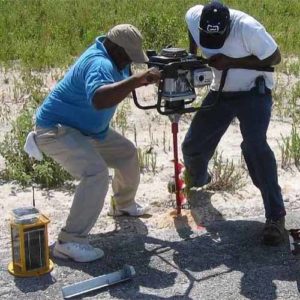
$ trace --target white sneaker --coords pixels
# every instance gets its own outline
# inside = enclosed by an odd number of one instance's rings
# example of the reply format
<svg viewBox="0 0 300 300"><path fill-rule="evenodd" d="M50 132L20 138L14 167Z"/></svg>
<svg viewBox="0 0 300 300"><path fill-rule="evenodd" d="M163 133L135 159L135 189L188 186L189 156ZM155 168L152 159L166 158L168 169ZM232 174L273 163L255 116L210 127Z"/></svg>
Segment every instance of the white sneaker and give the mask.
<svg viewBox="0 0 300 300"><path fill-rule="evenodd" d="M109 216L118 216L127 215L137 217L142 216L148 213L150 209L148 206L144 207L136 203L134 203L129 206L124 208L116 208L115 205L110 205L110 207L108 213Z"/></svg>
<svg viewBox="0 0 300 300"><path fill-rule="evenodd" d="M71 259L77 262L90 262L99 259L103 257L104 253L101 249L97 248L95 248L89 244L83 244L71 242L64 243L58 242L56 242L52 252L52 255L57 258L64 259Z"/></svg>

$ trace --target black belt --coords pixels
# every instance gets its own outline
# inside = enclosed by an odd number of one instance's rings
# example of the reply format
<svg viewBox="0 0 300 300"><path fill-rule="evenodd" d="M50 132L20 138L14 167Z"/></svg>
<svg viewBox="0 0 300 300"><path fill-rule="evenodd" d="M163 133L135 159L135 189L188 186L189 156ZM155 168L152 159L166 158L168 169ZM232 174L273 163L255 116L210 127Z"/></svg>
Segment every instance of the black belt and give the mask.
<svg viewBox="0 0 300 300"><path fill-rule="evenodd" d="M214 95L218 95L216 94L220 93L220 97L230 98L233 97L242 97L251 94L259 94L256 87L255 87L248 91L235 91L231 92L223 91L222 92L211 90L209 91ZM265 92L264 95L270 95L272 94L272 90L268 88L265 88Z"/></svg>

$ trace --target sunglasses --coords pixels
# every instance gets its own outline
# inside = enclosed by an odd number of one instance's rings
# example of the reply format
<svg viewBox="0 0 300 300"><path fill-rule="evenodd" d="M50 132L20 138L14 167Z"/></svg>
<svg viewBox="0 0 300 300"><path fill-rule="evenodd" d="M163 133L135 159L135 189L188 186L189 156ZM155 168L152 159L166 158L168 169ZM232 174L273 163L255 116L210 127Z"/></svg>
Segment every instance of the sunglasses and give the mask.
<svg viewBox="0 0 300 300"><path fill-rule="evenodd" d="M208 30L210 31L204 29L199 26L198 28L200 31L201 32L202 32L209 35L224 35L224 34L226 31L228 27L227 25L223 30L220 31L219 28L219 26L215 25L217 26L214 26L208 25L212 27L210 28L213 30ZM214 29L216 29L219 31L214 31Z"/></svg>

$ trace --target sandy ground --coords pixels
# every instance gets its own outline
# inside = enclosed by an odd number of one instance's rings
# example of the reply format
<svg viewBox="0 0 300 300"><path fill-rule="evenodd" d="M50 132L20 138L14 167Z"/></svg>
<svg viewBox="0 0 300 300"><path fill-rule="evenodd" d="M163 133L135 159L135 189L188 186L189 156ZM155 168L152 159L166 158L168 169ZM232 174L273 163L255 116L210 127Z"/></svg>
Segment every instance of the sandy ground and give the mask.
<svg viewBox="0 0 300 300"><path fill-rule="evenodd" d="M136 237L142 236L168 239L168 234L173 234L171 240L184 243L186 231L193 233L188 238L197 237L205 232L205 227L215 221L249 221L259 217L263 221L264 211L259 191L253 186L247 172L244 173L245 186L234 193L223 192L201 191L195 196L196 204L192 210L184 209L182 218L176 218L173 209L174 197L168 193L167 184L173 175L171 126L168 118L160 115L155 110L145 111L137 109L129 98L126 102L127 120L127 127L124 134L142 149L146 149L157 154L157 161L155 165L155 172L147 170L141 174L141 182L137 196L137 201L151 206L150 214L148 218L135 219L125 218L120 221L107 216L107 212L111 191L109 191L104 209L91 233L91 241L102 246L107 254L105 260L101 262L102 270L111 271L126 263L126 257L114 256L115 251L124 245L127 247L131 239L136 242ZM14 183L0 182L0 212L2 216L0 223L1 233L1 260L0 299L22 299L28 296L31 299L61 299L60 288L64 285L88 278L88 275L103 274L103 272L88 272L88 267L81 269L77 269L76 264L63 264L56 262L51 276L56 283L46 284L42 281L35 282L30 281L35 287L26 285L23 280L21 284L7 273L7 264L11 261L9 223L9 213L14 208L31 205L32 201L32 189L28 188L24 190ZM288 215L300 211L300 192L299 188L300 176L299 170L291 169L287 171L280 168L280 151L278 143L282 136L289 135L291 128L290 120L284 120L274 117L271 122L268 134L268 141L277 158L279 179ZM37 208L51 219L49 227L49 239L51 243L56 239L57 234L65 221L72 201L73 191L47 190L35 189L35 199ZM224 158L232 159L240 167L241 152L239 147L241 140L238 123L234 121L222 139L218 149L223 153ZM153 87L148 86L138 92L139 97L149 103L156 97ZM182 116L179 125L179 140L182 141L192 116ZM108 299L113 298L135 299L144 297L135 295L133 290L132 294L120 294L106 293L103 297ZM116 234L121 234L124 238L123 243L117 244L113 239ZM266 298L247 297L247 295L240 295L240 299L276 299L276 297ZM11 95L7 87L3 84L2 95ZM222 299L238 299L236 291L230 298L230 293ZM9 129L8 123L3 120L3 133ZM134 253L143 257L145 249L143 248ZM178 292L169 294L170 298L180 296ZM18 103L13 103L12 110L18 110ZM274 283L279 290L281 284L280 280ZM288 299L297 299L296 292ZM91 297L95 299L100 299L102 294ZM233 285L239 287L239 278ZM295 284L287 289L296 289ZM204 299L217 299L212 296ZM187 295L181 299L190 299ZM166 298L162 293L160 299ZM161 291L168 287L160 287ZM210 269L217 271L218 267ZM56 287L51 291L51 285ZM224 281L224 285L231 283ZM192 299L199 299L196 295ZM2 160L1 167L5 166ZM148 268L146 264L144 271Z"/></svg>

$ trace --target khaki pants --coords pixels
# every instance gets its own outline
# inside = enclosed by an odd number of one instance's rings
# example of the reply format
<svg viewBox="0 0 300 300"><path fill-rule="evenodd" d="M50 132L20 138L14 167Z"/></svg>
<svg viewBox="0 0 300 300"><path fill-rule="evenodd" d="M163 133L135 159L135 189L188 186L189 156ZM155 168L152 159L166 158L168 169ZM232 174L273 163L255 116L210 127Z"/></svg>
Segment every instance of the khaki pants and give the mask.
<svg viewBox="0 0 300 300"><path fill-rule="evenodd" d="M103 207L105 197L108 191L109 179L108 167L115 169L112 187L117 208L125 207L133 203L139 183L140 176L137 151L134 145L127 139L110 128L106 139L102 141L83 135L80 131L66 126L59 125L52 128L36 128L36 142L41 151L53 159L75 178L81 181L76 189L70 212L65 225L58 236L59 240L66 242L70 242L87 243L87 236L94 225Z"/></svg>

